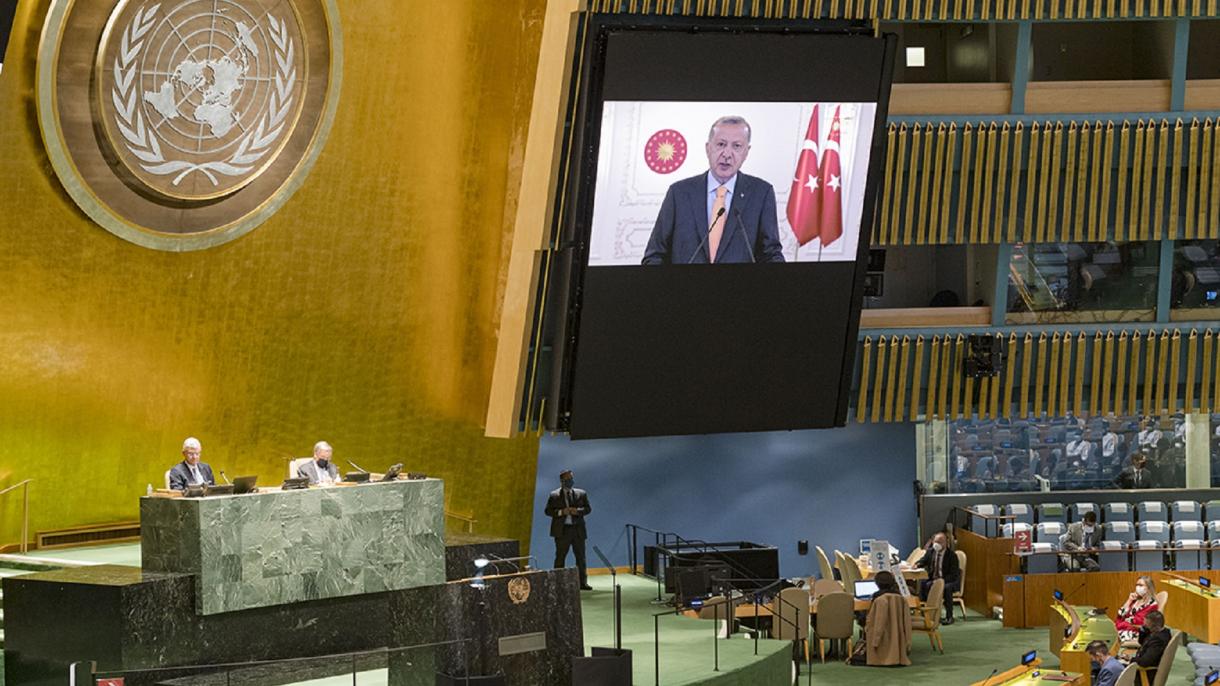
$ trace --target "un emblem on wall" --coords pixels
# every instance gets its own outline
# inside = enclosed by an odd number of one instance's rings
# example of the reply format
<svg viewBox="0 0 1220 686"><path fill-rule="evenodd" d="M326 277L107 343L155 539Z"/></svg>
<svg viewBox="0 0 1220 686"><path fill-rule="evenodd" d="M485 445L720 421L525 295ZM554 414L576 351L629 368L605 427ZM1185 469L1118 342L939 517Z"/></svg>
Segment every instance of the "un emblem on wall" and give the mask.
<svg viewBox="0 0 1220 686"><path fill-rule="evenodd" d="M39 55L39 116L54 169L79 206L107 229L134 242L159 249L188 250L212 246L244 234L271 215L302 182L322 146L334 116L341 72L341 45L335 0L58 0L49 10Z"/></svg>

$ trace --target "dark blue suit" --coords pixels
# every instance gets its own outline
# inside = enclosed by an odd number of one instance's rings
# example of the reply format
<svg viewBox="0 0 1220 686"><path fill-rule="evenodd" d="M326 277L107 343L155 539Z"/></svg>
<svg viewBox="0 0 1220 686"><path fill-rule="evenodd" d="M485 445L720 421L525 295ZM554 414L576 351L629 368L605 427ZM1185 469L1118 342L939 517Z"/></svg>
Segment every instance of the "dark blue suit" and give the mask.
<svg viewBox="0 0 1220 686"><path fill-rule="evenodd" d="M175 465L170 471L170 488L174 490L186 490L191 480L190 468L184 460ZM200 462L197 466L205 484L210 485L215 485L214 475L210 466L205 463Z"/></svg>
<svg viewBox="0 0 1220 686"><path fill-rule="evenodd" d="M1093 682L1093 686L1113 686L1126 667L1122 662L1111 656L1101 665Z"/></svg>
<svg viewBox="0 0 1220 686"><path fill-rule="evenodd" d="M710 253L707 246L708 225L707 196L708 171L697 176L679 181L671 185L662 204L642 261L646 265L667 264L708 263ZM759 178L739 173L731 206L723 217L725 224L715 263L785 262L779 237L775 194L771 184Z"/></svg>

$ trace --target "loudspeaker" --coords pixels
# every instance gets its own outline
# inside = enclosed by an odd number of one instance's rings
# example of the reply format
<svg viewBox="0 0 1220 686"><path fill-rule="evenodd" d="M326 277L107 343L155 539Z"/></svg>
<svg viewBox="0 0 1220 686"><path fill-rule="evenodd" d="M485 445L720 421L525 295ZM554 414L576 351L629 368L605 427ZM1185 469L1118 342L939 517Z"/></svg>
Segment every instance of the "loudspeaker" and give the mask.
<svg viewBox="0 0 1220 686"><path fill-rule="evenodd" d="M632 658L631 651L626 649L620 650L609 648L592 647L592 657L573 657L571 686L631 686L632 668Z"/></svg>
<svg viewBox="0 0 1220 686"><path fill-rule="evenodd" d="M973 334L967 337L967 350L964 365L964 373L972 378L996 377L1003 371L1006 358L1004 340L1001 336Z"/></svg>

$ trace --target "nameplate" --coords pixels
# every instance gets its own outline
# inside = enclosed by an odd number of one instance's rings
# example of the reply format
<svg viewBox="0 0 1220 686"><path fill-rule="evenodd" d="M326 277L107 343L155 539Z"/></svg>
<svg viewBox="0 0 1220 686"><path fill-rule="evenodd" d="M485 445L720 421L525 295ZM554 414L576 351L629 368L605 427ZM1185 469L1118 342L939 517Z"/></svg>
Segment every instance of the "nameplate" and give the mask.
<svg viewBox="0 0 1220 686"><path fill-rule="evenodd" d="M535 632L499 638L499 656L505 656L537 651L546 650L546 632Z"/></svg>
<svg viewBox="0 0 1220 686"><path fill-rule="evenodd" d="M1005 576L1004 581L1007 582L1023 582L1023 577L1019 575L1013 576Z"/></svg>

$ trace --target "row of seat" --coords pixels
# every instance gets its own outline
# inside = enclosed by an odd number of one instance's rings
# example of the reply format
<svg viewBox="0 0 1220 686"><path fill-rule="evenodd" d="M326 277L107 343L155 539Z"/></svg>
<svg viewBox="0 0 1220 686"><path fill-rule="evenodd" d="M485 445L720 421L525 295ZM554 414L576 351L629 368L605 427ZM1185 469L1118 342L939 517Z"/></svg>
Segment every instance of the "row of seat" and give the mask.
<svg viewBox="0 0 1220 686"><path fill-rule="evenodd" d="M1156 521L1141 522L1134 524L1127 522L1108 522L1102 525L1102 540L1120 542L1128 544L1138 541L1150 541L1166 544L1179 541L1197 541L1220 540L1220 519L1206 523L1195 521L1179 521L1171 523ZM1011 523L1003 525L1001 532L1004 538L1014 538L1017 532L1031 531L1033 543L1048 543L1057 545L1061 536L1066 533L1067 525L1057 522L1047 522L1034 525L1019 523Z"/></svg>
<svg viewBox="0 0 1220 686"><path fill-rule="evenodd" d="M1088 512L1096 513L1100 522L1204 522L1214 520L1220 521L1220 500L1214 500L1203 503L1187 500L1181 500L1168 503L1157 501L1144 501L1136 503L1118 502L1103 503L1100 507L1095 503L1081 502L1066 506L1061 503L1044 503L1034 506L1022 503L1009 504L1001 508L992 504L978 504L969 508L982 515L1012 517L1008 521L1033 525L1040 523L1066 523L1079 520Z"/></svg>

